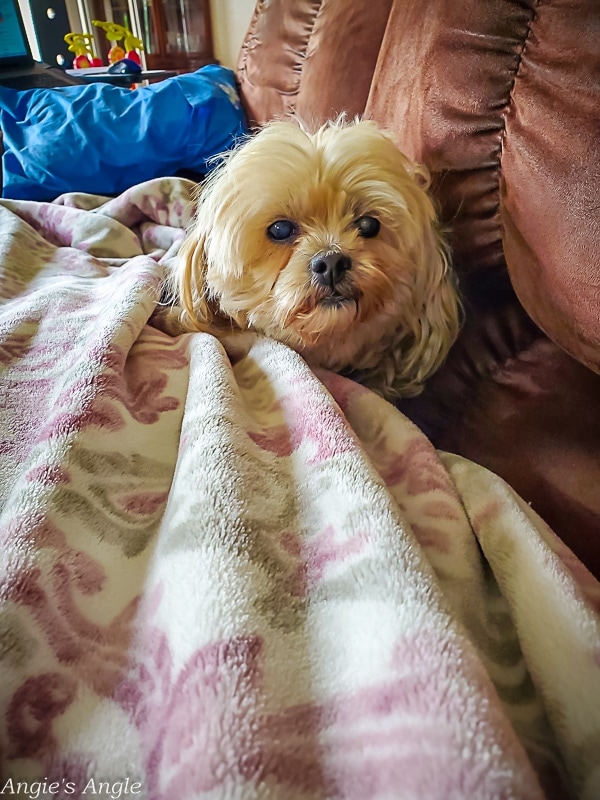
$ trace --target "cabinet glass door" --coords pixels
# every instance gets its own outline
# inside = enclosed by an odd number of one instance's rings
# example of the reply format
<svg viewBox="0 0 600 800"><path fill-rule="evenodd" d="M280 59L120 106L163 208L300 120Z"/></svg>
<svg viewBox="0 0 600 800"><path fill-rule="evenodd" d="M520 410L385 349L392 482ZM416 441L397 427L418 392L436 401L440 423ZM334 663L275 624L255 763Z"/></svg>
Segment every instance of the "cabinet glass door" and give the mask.
<svg viewBox="0 0 600 800"><path fill-rule="evenodd" d="M214 62L209 0L83 0L88 6L89 18L114 22L127 28L141 40L144 48L142 58L148 69L166 69L182 72L195 70L206 64ZM101 52L105 57L109 46L103 31L94 28L95 37Z"/></svg>
<svg viewBox="0 0 600 800"><path fill-rule="evenodd" d="M203 15L200 6L197 2L190 3L189 0L166 0L163 5L166 25L166 41L167 51L171 53L191 53L200 51L206 35Z"/></svg>
<svg viewBox="0 0 600 800"><path fill-rule="evenodd" d="M159 52L159 42L156 33L157 28L156 11L153 5L153 0L136 0L136 6L139 25L139 32L137 34L142 41L145 53L152 55Z"/></svg>

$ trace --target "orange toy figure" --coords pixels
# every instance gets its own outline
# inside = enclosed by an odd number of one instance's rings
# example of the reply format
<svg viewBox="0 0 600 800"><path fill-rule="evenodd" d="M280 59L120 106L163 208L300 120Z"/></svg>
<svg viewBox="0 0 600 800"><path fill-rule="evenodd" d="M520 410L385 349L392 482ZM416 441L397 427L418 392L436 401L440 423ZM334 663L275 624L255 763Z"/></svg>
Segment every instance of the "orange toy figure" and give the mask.
<svg viewBox="0 0 600 800"><path fill-rule="evenodd" d="M63 37L68 46L68 50L75 53L75 58L73 64L74 69L81 69L91 67L102 66L102 60L94 55L90 45L93 38L92 34L76 33L70 32Z"/></svg>
<svg viewBox="0 0 600 800"><path fill-rule="evenodd" d="M139 64L141 61L139 55L133 48L143 49L141 40L134 36L131 31L125 27L116 23L93 20L92 24L103 29L106 32L107 38L111 44L108 54L108 61L112 64L127 57ZM124 38L124 47L118 44Z"/></svg>

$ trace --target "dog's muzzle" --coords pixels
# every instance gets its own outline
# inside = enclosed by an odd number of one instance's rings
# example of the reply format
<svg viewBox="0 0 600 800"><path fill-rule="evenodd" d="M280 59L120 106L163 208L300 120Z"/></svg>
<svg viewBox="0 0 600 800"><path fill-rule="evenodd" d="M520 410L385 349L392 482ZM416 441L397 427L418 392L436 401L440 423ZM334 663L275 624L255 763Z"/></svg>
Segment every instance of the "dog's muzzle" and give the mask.
<svg viewBox="0 0 600 800"><path fill-rule="evenodd" d="M311 272L314 276L316 283L324 287L335 289L336 285L341 281L352 265L351 258L347 255L338 251L321 251L314 256L311 260L309 266Z"/></svg>

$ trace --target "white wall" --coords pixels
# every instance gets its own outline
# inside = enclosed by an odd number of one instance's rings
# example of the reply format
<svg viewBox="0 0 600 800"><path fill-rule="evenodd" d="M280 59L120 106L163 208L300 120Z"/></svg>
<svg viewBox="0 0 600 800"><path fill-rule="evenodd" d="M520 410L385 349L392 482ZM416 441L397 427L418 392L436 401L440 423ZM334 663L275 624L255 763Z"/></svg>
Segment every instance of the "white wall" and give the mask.
<svg viewBox="0 0 600 800"><path fill-rule="evenodd" d="M256 2L256 0L210 0L215 56L225 67L236 68L239 51L244 37L247 31Z"/></svg>

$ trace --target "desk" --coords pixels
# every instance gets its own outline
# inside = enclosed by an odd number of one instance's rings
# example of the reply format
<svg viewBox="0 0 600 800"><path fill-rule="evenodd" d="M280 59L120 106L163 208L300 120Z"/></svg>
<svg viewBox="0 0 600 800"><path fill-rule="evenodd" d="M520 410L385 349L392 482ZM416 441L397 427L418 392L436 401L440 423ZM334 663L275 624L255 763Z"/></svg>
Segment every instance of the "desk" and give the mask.
<svg viewBox="0 0 600 800"><path fill-rule="evenodd" d="M107 72L107 67L92 67L81 69L70 69L65 72L75 77L83 79L90 82L101 82L110 84L121 87L128 88L145 80L163 80L178 74L173 70L155 69L132 73L111 73Z"/></svg>

